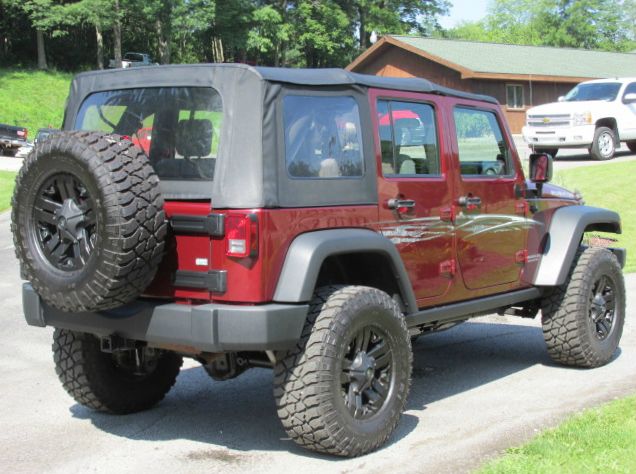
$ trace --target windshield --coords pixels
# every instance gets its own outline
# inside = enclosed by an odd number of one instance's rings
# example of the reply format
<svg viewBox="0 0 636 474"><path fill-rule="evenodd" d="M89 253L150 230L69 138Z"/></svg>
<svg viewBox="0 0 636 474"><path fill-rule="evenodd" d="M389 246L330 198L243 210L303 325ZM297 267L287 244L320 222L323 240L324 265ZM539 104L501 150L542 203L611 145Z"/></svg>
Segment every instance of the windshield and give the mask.
<svg viewBox="0 0 636 474"><path fill-rule="evenodd" d="M91 94L81 106L74 125L74 129L100 131L126 136L146 154L160 178L170 180L212 180L215 166L223 117L221 97L213 88L180 87L144 88L107 91Z"/></svg>
<svg viewBox="0 0 636 474"><path fill-rule="evenodd" d="M569 101L573 102L580 101L614 101L621 87L621 83L613 82L608 82L606 83L593 83L579 84L565 96L565 101Z"/></svg>

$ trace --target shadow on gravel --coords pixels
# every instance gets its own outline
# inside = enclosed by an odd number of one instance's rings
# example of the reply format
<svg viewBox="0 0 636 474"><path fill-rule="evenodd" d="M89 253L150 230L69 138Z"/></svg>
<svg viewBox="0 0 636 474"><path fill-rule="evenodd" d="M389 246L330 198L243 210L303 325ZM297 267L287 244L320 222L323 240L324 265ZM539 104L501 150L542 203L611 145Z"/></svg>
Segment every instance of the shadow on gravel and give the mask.
<svg viewBox="0 0 636 474"><path fill-rule="evenodd" d="M313 454L295 445L286 435L277 417L271 388L272 380L271 371L264 369L252 369L236 379L224 382L214 382L200 367L183 369L176 385L163 402L150 411L126 416L115 416L96 413L80 405L73 405L70 410L75 418L90 420L99 429L115 435L135 440L158 441L186 439L211 445L189 454L195 458L224 456L225 451L213 449L218 447L241 451L263 450L268 451L288 451L305 456L337 460L331 457ZM445 332L421 337L413 344L414 357L413 380L407 410L421 410L431 403L508 376L536 364L552 365L547 355L540 328L536 327L472 321ZM418 417L406 414L388 443L396 443L414 430L418 422ZM240 461L233 456L232 462Z"/></svg>

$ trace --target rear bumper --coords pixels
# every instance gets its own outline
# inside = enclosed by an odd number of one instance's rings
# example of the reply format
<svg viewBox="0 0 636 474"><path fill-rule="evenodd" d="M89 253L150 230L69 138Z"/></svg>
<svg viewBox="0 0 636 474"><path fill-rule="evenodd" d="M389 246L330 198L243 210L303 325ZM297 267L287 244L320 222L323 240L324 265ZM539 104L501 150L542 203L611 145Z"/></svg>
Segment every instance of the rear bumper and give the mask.
<svg viewBox="0 0 636 474"><path fill-rule="evenodd" d="M41 300L28 282L23 287L23 305L26 322L30 325L41 327L49 326L94 334L103 337L115 335L130 339L145 341L152 345L170 345L183 346L203 352L220 352L244 350L260 351L265 350L282 350L292 348L300 338L308 310L308 305L272 304L249 306L206 304L193 306L178 304L160 304L156 301L140 300L124 307L102 312L68 313L49 306Z"/></svg>
<svg viewBox="0 0 636 474"><path fill-rule="evenodd" d="M16 139L0 138L0 145L1 145L5 148L19 148L27 143L25 141L21 141Z"/></svg>

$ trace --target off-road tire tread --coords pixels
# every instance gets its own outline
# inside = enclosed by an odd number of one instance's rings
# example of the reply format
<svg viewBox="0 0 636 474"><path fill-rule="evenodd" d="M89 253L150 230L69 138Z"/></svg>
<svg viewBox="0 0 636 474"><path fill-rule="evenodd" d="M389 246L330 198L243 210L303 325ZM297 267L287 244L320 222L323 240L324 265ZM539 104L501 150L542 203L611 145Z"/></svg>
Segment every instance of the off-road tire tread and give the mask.
<svg viewBox="0 0 636 474"><path fill-rule="evenodd" d="M355 457L372 451L384 444L394 430L399 420L399 416L384 430L382 437L372 444L347 436L335 421L335 408L329 403L325 403L325 388L334 375L327 371L321 348L325 343L334 344L332 325L344 325L343 319L350 308L355 311L356 307L346 307L352 299L361 293L372 303L382 306L391 311L401 325L405 347L408 347L409 358L408 365L408 376L401 404L398 408L400 415L403 410L411 382L412 353L410 349L410 338L406 324L398 306L386 293L370 287L333 285L320 288L315 292L301 337L294 349L287 352L274 368L274 393L279 417L287 433L294 442L310 450L328 454L349 457Z"/></svg>
<svg viewBox="0 0 636 474"><path fill-rule="evenodd" d="M182 357L172 352L164 352L157 368L146 380L133 386L122 386L104 371L103 358L110 355L101 353L99 340L93 335L57 328L54 333L52 349L54 354L55 370L66 392L78 403L96 411L117 414L126 414L139 412L150 408L162 400L175 383L183 361Z"/></svg>
<svg viewBox="0 0 636 474"><path fill-rule="evenodd" d="M625 294L622 271L614 255L608 249L596 247L580 247L575 257L566 281L563 285L553 288L542 300L542 328L549 355L555 362L568 366L588 368L602 366L608 362L607 358L602 358L590 343L590 334L587 325L587 300L589 293L590 266L598 264L604 260L610 265L615 266L621 276L616 291L621 291ZM620 323L618 338L622 332L622 318ZM622 313L624 316L624 308L621 308ZM623 296L623 305L625 300Z"/></svg>
<svg viewBox="0 0 636 474"><path fill-rule="evenodd" d="M67 312L106 310L123 305L137 298L151 282L163 257L167 226L159 184L159 180L143 151L122 137L98 132L79 131L56 134L38 146L28 155L16 179L16 185L12 201L12 229L17 258L21 261L22 276L30 282L37 293L49 304ZM57 151L66 151L79 158L88 169L103 194L102 206L106 206L107 218L105 225L107 235L102 240L101 259L89 282L63 292L54 290L42 278L33 255L35 250L26 245L28 241L19 224L20 213L27 213L31 210L20 206L23 194L35 191L23 188L23 183L38 160L54 158Z"/></svg>

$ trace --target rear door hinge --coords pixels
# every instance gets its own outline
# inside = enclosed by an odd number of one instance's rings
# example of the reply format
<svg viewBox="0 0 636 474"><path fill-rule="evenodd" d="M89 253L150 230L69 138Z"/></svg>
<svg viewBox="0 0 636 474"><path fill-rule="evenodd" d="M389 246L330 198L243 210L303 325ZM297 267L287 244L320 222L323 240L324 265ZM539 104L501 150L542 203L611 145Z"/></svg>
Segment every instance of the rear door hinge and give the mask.
<svg viewBox="0 0 636 474"><path fill-rule="evenodd" d="M439 265L439 270L440 276L448 277L449 278L453 278L456 273L457 269L457 264L455 259L451 259L441 262Z"/></svg>

